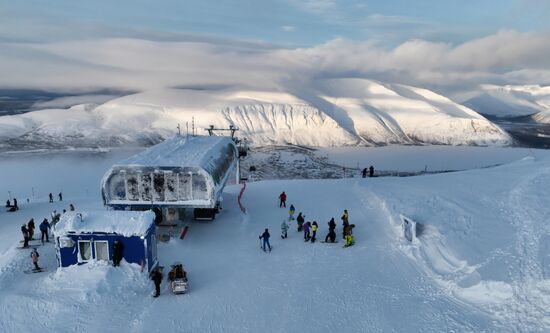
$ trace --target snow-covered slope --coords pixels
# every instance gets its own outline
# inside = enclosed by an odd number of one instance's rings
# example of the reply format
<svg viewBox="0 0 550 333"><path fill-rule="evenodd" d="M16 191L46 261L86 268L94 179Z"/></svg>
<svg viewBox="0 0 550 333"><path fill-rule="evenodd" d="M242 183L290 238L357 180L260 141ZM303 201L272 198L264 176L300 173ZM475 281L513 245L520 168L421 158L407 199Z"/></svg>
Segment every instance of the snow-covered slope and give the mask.
<svg viewBox="0 0 550 333"><path fill-rule="evenodd" d="M248 138L254 145L289 144L329 147L361 144L424 143L459 145L505 145L511 142L509 136L499 128L475 112L444 97L427 90L400 85L390 85L368 80L352 79L317 81L315 89L299 89L295 92L273 92L229 89L216 91L172 89L145 92L114 99L100 105L80 105L65 110L59 109L43 110L16 116L0 117L0 137L16 143L46 140L55 145L79 145L85 142L102 145L125 142L140 143L157 141L174 133L178 124L186 131L186 125L190 130L193 123L198 134L205 134L204 128L210 125L221 128L233 125L240 129L239 136Z"/></svg>
<svg viewBox="0 0 550 333"><path fill-rule="evenodd" d="M237 204L238 186L226 186L223 210L213 222L191 222L185 240L174 239L158 246L159 259L164 266L181 260L189 274L190 290L186 295L171 295L164 279L160 298L152 299L153 285L137 266L124 263L119 268L100 262L56 270L56 260L52 245L39 246L40 264L48 268L46 273L24 275L23 270L31 267L29 251L16 249L20 235L19 227L31 217L39 221L54 209L66 208L68 201L47 203L48 182L63 184L67 194L64 199L76 204L77 210L101 209L101 195L77 195L87 183L98 183L104 163L91 172L81 172L81 182L67 182L63 174L80 173L74 164L48 160L45 165L55 171L56 179L44 179L39 174L23 172L36 164L36 156L15 165L5 160L1 166L12 165L1 175L14 184L26 184L12 189L13 193L29 193L29 181L42 193L29 203L21 200L20 211L14 213L0 212L0 320L0 332L80 331L188 332L548 332L550 328L550 256L550 228L547 219L550 213L546 195L550 182L550 160L546 151L534 151L539 157L531 157L500 167L419 177L384 177L361 179L270 181L249 183L242 199L248 214L242 214ZM291 203L310 220L319 222L318 240L323 240L327 232L327 221L333 216L337 222L337 244L306 243L292 222L287 240L279 238L280 222L288 217L288 211L278 207L277 196L283 189ZM415 242L410 243L401 236L399 214L405 214L423 225ZM349 212L356 242L352 248L342 248L340 216L345 208ZM273 249L270 254L262 253L257 236L269 227Z"/></svg>
<svg viewBox="0 0 550 333"><path fill-rule="evenodd" d="M488 86L481 86L481 92L477 95L464 102L464 104L483 114L499 117L506 117L533 116L534 119L540 122L550 123L550 86L542 87L537 85L525 86Z"/></svg>

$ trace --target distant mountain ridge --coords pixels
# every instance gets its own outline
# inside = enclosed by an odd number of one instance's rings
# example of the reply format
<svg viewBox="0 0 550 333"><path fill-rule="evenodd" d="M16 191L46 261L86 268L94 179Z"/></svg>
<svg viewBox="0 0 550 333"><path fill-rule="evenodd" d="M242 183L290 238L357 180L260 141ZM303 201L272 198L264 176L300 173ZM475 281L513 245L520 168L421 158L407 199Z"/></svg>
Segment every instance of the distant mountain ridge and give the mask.
<svg viewBox="0 0 550 333"><path fill-rule="evenodd" d="M359 145L415 144L478 145L507 145L513 142L507 133L476 112L445 97L425 89L361 79L334 79L316 82L314 87L291 89L287 91L221 90L201 90L167 89L137 93L113 99L101 104L81 104L65 109L47 109L24 114L0 117L0 137L5 141L3 149L9 149L10 145L40 145L40 139L57 146L115 145L153 143L175 133L178 123L185 133L194 125L197 134L207 134L203 129L211 125L222 129L232 125L240 129L239 136L247 138L252 145L290 144L323 147Z"/></svg>

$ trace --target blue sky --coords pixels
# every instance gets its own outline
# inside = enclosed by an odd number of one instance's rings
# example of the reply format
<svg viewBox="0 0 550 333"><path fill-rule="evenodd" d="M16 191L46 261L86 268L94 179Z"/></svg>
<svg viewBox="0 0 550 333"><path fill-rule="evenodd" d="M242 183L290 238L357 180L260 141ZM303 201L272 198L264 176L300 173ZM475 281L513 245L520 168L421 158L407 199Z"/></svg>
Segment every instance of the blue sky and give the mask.
<svg viewBox="0 0 550 333"><path fill-rule="evenodd" d="M389 47L397 45L411 39L421 39L430 41L458 43L492 34L500 30L533 31L546 31L550 26L550 1L536 0L376 0L368 1L346 0L242 0L238 1L230 0L205 1L197 0L168 0L146 1L142 0L92 1L42 1L32 0L18 1L0 0L0 39L12 41L31 41L35 42L104 37L128 37L161 40L168 40L201 36L265 42L287 47L309 47L338 38L360 41L370 40Z"/></svg>

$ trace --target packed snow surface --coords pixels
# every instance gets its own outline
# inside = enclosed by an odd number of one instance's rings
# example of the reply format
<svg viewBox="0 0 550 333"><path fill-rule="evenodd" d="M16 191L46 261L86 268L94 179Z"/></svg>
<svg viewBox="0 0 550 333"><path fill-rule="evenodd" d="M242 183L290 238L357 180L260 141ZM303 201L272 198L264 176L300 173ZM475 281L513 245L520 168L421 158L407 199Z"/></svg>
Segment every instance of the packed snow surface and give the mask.
<svg viewBox="0 0 550 333"><path fill-rule="evenodd" d="M0 117L0 137L5 140L4 149L30 145L50 147L65 146L113 146L125 143L155 143L175 133L178 125L186 133L206 134L205 128L213 125L217 128L227 128L232 125L239 129L238 136L257 146L280 144L290 144L323 147L362 145L382 145L392 143L427 143L457 145L508 145L513 141L503 130L472 110L426 89L361 79L335 79L318 81L314 87L290 88L280 91L259 91L230 88L223 90L205 90L171 89L148 91L113 99L102 104L83 104L64 109L48 109L17 115Z"/></svg>
<svg viewBox="0 0 550 333"><path fill-rule="evenodd" d="M176 261L182 262L189 275L190 291L184 295L172 295L163 280L160 298L152 298L153 285L137 266L124 263L116 268L99 261L57 270L53 244L39 246L40 264L48 269L44 273L26 274L22 271L31 268L30 250L17 249L21 225L33 217L37 220L72 203L81 211L101 209L100 195L83 191L91 184L98 183L108 164L88 159L89 164L97 163L97 170L75 169L76 163L43 163L56 179L43 179L41 173L27 173L30 164L36 168L36 157L20 157L17 164L0 159L5 171L0 176L12 195L18 195L20 210L14 213L0 211L0 332L130 331L135 332L170 331L213 332L548 332L550 328L550 216L547 191L550 186L550 154L546 151L534 150L530 156L496 167L427 176L265 181L249 183L241 200L246 209L244 215L237 205L238 185L226 186L223 210L212 223L188 221L190 230L184 240L174 239L158 245L158 258L165 267ZM320 227L316 243L306 242L291 220L288 240L279 238L280 224L288 218L288 208L279 208L277 197L282 190L288 194L287 207L293 203L297 212L303 212L307 221L317 221ZM348 209L350 222L354 224L355 246L342 248L340 215ZM413 244L403 238L400 223L401 213L422 225ZM324 244L328 219L335 217L339 244ZM63 187L66 201L47 203L47 195L55 183ZM260 251L258 236L269 227L273 249L271 253ZM35 183L36 197L28 203L22 198L30 192L28 185ZM72 181L72 174L80 175L81 181Z"/></svg>
<svg viewBox="0 0 550 333"><path fill-rule="evenodd" d="M77 233L92 233L97 232L114 233L128 237L135 236L144 236L153 223L155 217L154 213L150 211L142 212L103 211L84 211L82 212L68 212L62 215L60 221L55 224L54 230L57 235L64 235L70 232Z"/></svg>

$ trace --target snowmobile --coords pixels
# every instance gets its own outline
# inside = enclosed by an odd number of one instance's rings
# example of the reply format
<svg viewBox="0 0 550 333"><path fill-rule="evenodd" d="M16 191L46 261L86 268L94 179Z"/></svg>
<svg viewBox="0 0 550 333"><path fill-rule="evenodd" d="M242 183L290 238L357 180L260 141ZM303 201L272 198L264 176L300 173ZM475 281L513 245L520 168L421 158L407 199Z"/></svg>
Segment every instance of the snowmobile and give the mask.
<svg viewBox="0 0 550 333"><path fill-rule="evenodd" d="M171 265L171 269L168 274L168 278L169 284L171 291L175 294L185 294L188 290L188 283L187 274L183 268L182 264L178 262Z"/></svg>

